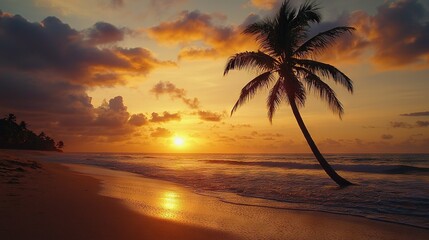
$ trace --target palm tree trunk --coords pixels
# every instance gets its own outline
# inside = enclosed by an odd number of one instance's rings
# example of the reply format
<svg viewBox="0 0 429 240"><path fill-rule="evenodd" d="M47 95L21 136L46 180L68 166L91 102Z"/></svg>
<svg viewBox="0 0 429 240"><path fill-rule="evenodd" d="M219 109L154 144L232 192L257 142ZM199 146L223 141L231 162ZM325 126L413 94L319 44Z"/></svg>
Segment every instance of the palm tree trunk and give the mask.
<svg viewBox="0 0 429 240"><path fill-rule="evenodd" d="M297 107L296 103L292 100L290 100L290 104L292 108L293 113L304 136L314 155L324 170L329 176L332 180L336 182L340 187L345 187L353 184L340 176L336 172L326 160L320 152L312 138L305 125Z"/></svg>

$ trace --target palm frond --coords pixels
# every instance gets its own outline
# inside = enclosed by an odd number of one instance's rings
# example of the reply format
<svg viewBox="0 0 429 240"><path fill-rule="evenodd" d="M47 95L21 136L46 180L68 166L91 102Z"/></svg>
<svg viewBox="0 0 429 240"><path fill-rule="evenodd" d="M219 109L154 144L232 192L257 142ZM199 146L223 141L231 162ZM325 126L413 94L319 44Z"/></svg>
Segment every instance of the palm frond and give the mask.
<svg viewBox="0 0 429 240"><path fill-rule="evenodd" d="M304 68L300 68L296 68L296 69L302 77L301 77L305 82L310 92L312 89L320 98L328 103L328 105L333 112L339 114L340 120L344 112L343 105L336 96L336 94L332 88L316 75Z"/></svg>
<svg viewBox="0 0 429 240"><path fill-rule="evenodd" d="M312 1L308 1L306 2L300 6L296 18L299 19L305 20L308 23L319 23L321 20L321 16L319 12L320 9L319 6L316 2Z"/></svg>
<svg viewBox="0 0 429 240"><path fill-rule="evenodd" d="M353 93L353 82L349 77L339 70L333 66L329 64L324 63L312 60L297 59L293 59L294 62L300 66L308 70L314 74L318 75L318 73L325 77L332 79L333 81L342 85L347 88L347 90L351 93Z"/></svg>
<svg viewBox="0 0 429 240"><path fill-rule="evenodd" d="M351 32L356 29L352 27L343 26L341 27L336 27L326 31L320 33L311 38L305 42L296 50L295 49L294 55L300 57L307 55L310 53L316 53L316 54L321 52L327 48L333 45L335 39L344 33L351 33Z"/></svg>
<svg viewBox="0 0 429 240"><path fill-rule="evenodd" d="M278 56L278 54L276 54L276 35L275 37L277 22L271 19L266 19L259 22L254 23L248 26L243 32L243 33L254 36L256 40L260 46L261 50L271 55Z"/></svg>
<svg viewBox="0 0 429 240"><path fill-rule="evenodd" d="M270 19L266 19L249 25L243 30L243 33L246 34L255 36L257 41L259 41L265 39L265 36L272 31L272 27L273 25L271 20Z"/></svg>
<svg viewBox="0 0 429 240"><path fill-rule="evenodd" d="M272 119L278 107L283 99L285 92L283 79L281 77L272 88L269 94L267 99L268 117L270 122L272 123Z"/></svg>
<svg viewBox="0 0 429 240"><path fill-rule="evenodd" d="M296 15L291 23L290 27L293 31L295 35L298 35L296 39L302 39L302 38L307 36L308 28L310 27L310 23L319 23L321 20L321 16L319 12L319 8L317 4L315 2L307 1L299 7L299 10L298 10Z"/></svg>
<svg viewBox="0 0 429 240"><path fill-rule="evenodd" d="M268 71L268 72L263 73L256 77L248 83L245 86L241 91L239 98L235 104L231 111L231 115L242 105L254 97L254 96L258 91L259 90L264 87L268 87L271 82L272 82L273 78L272 73Z"/></svg>
<svg viewBox="0 0 429 240"><path fill-rule="evenodd" d="M260 51L256 52L252 51L250 52L246 52L238 53L229 58L224 71L224 75L228 74L229 71L235 69L235 70L248 69L255 68L262 71L270 71L274 69L276 65L277 60L267 54Z"/></svg>

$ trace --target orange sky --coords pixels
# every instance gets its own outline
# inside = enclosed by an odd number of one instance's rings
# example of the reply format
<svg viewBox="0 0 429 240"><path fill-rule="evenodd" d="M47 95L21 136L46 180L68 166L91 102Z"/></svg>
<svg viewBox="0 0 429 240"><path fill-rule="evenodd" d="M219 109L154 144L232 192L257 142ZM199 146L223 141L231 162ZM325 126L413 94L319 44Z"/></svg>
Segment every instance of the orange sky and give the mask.
<svg viewBox="0 0 429 240"><path fill-rule="evenodd" d="M26 120L31 130L44 131L55 139L65 141L65 151L178 152L282 152L291 153L310 152L288 106L282 104L271 125L268 120L265 105L267 92L262 92L230 117L229 113L244 85L253 78L254 74L234 71L224 78L223 71L228 57L237 52L258 49L254 40L240 33L245 25L272 14L279 3L271 0L259 1L253 0L217 1L165 0L152 1L122 0L72 1L46 0L20 1L0 0L0 114L16 113L19 121ZM340 25L355 26L354 35L341 38L333 48L323 54L319 59L336 66L354 81L355 91L353 95L331 82L345 108L345 114L342 121L328 109L327 105L310 93L302 116L322 152L428 152L429 146L429 64L429 7L427 2L414 0L388 1L355 1L348 3L320 0L324 21L313 28L312 33ZM174 144L175 136L184 140L182 147Z"/></svg>

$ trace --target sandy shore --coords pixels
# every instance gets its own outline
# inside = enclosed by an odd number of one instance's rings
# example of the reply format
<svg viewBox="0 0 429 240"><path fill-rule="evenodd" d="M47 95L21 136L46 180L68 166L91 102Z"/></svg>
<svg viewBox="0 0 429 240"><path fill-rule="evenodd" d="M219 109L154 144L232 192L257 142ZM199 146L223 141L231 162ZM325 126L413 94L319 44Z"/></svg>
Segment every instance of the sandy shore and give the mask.
<svg viewBox="0 0 429 240"><path fill-rule="evenodd" d="M186 188L167 182L143 178L134 174L78 165L62 165L44 162L32 162L27 151L24 158L20 152L0 150L0 239L371 239L429 239L429 230L369 220L363 218L321 213L274 209L226 203L215 197L196 194Z"/></svg>
<svg viewBox="0 0 429 240"><path fill-rule="evenodd" d="M2 151L0 155L0 239L6 240L13 239L191 239L236 239L223 232L183 224L171 221L149 217L133 211L122 204L119 200L96 194L100 191L100 184L96 179L71 172L67 167L56 164L42 162L38 167L32 168L33 162L18 158L9 152L6 154Z"/></svg>

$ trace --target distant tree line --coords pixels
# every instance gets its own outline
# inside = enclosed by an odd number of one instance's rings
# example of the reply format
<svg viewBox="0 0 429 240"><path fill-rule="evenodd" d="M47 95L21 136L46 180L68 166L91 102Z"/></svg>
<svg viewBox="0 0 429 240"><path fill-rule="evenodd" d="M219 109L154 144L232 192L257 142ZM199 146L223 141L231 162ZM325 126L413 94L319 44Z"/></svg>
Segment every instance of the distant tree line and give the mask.
<svg viewBox="0 0 429 240"><path fill-rule="evenodd" d="M18 125L15 114L10 114L4 118L0 119L0 149L23 149L34 150L57 151L63 151L61 150L64 146L64 142L60 141L56 143L53 139L48 136L43 132L37 135L32 131L27 128L27 122L21 121Z"/></svg>

